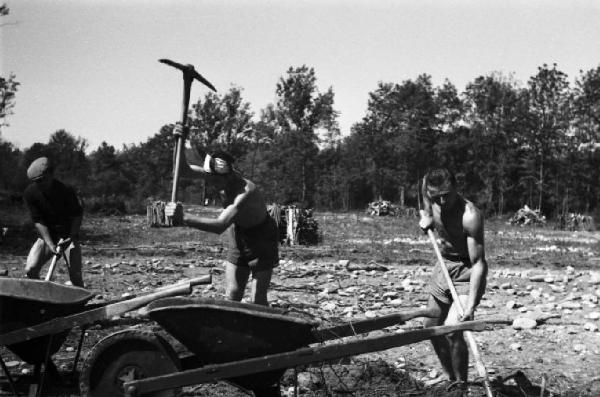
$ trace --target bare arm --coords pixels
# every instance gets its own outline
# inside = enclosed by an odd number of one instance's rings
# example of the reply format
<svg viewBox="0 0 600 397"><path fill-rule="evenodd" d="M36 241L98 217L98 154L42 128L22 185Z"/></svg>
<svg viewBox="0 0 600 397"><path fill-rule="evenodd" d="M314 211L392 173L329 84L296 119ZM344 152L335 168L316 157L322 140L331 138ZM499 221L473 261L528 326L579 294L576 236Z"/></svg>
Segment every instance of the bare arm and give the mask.
<svg viewBox="0 0 600 397"><path fill-rule="evenodd" d="M37 222L36 221L35 226L41 237L49 248L50 248L52 252L56 252L56 246L54 241L53 241L49 231L48 227L41 223Z"/></svg>
<svg viewBox="0 0 600 397"><path fill-rule="evenodd" d="M234 203L224 209L217 218L211 218L201 217L190 214L184 214L183 219L183 225L195 228L201 230L218 234L222 233L234 222L235 218L239 211L238 206Z"/></svg>
<svg viewBox="0 0 600 397"><path fill-rule="evenodd" d="M205 173L202 167L196 164L201 164L199 156L195 153L193 148L186 148L184 143L181 153L181 157L179 173L181 177L193 179L204 179ZM193 155L193 158L188 159L188 157ZM192 163L188 162L193 159ZM174 156L175 158L175 151Z"/></svg>
<svg viewBox="0 0 600 397"><path fill-rule="evenodd" d="M422 182L421 189L421 193L423 201L423 210L427 216L432 216L432 204L429 198L429 196L426 187L426 178L424 177Z"/></svg>
<svg viewBox="0 0 600 397"><path fill-rule="evenodd" d="M184 214L183 219L183 224L187 226L214 233L219 234L223 233L236 219L239 213L241 208L248 198L252 190L253 189L247 189L235 198L233 203L225 208L217 218L210 218L200 217L189 214Z"/></svg>
<svg viewBox="0 0 600 397"><path fill-rule="evenodd" d="M423 208L420 212L421 220L420 218L419 224L420 228L427 233L427 230L434 227L432 205L425 187L426 182L425 178L423 179L422 188Z"/></svg>
<svg viewBox="0 0 600 397"><path fill-rule="evenodd" d="M488 266L485 259L484 244L484 226L483 217L479 211L471 203L467 203L463 217L463 227L467 234L467 246L470 260L472 264L469 295L467 306L465 309L465 317L471 317L476 306L477 299L481 293L480 288L484 283L487 276Z"/></svg>

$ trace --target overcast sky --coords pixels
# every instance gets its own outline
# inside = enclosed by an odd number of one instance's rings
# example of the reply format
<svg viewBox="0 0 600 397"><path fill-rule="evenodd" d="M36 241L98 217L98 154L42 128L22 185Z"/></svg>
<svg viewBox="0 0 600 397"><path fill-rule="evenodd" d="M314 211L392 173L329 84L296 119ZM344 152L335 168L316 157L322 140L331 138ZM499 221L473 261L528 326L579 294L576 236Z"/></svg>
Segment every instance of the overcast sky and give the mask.
<svg viewBox="0 0 600 397"><path fill-rule="evenodd" d="M276 82L290 66L308 65L315 68L320 90L333 86L342 134L349 134L350 126L364 117L369 92L375 89L379 81L400 83L424 73L431 74L436 87L447 78L461 91L474 78L495 71L511 74L524 85L542 63L555 64L573 80L581 69L587 71L600 65L600 1L430 0L409 1L343 0L285 1L249 0L245 1L201 0L188 1L122 0L6 0L11 14L0 19L1 74L15 73L21 85L17 94L15 112L8 120L11 126L2 128L2 137L24 148L35 142L47 142L50 135L60 128L87 139L93 151L103 140L120 148L122 144L139 143L158 132L161 126L179 120L182 91L181 73L158 62L158 58L168 58L183 63L190 63L223 93L233 84L243 88L243 96L255 113L274 101ZM208 89L195 83L192 89L192 102L203 96Z"/></svg>

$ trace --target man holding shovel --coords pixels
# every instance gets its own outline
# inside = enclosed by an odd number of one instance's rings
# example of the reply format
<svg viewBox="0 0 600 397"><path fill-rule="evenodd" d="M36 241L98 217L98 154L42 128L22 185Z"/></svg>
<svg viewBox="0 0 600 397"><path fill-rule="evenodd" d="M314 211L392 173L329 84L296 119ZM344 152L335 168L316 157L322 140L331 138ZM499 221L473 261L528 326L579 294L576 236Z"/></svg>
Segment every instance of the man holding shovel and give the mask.
<svg viewBox="0 0 600 397"><path fill-rule="evenodd" d="M429 230L436 229L441 245L441 251L433 239L434 247L446 261L441 260L440 266L436 266L430 283L428 309L437 314L434 318L425 319L425 327L453 324L462 321L472 320L476 307L480 301L485 289L488 268L484 252L484 225L483 216L475 205L457 193L454 174L445 169L437 169L430 172L424 177L422 189L424 209L420 211L421 217L419 226L433 237ZM468 348L462 332L442 337L432 338L433 347L450 381L465 389L467 388L468 363ZM451 288L441 266L445 266L456 291L460 303L455 302L450 290Z"/></svg>
<svg viewBox="0 0 600 397"><path fill-rule="evenodd" d="M268 305L267 293L273 270L278 264L278 230L274 220L269 215L262 194L253 182L243 177L233 166L234 158L226 152L220 151L207 154L201 166L196 149L190 148L182 151L180 175L186 177L204 179L206 183L215 186L220 193L224 209L217 218L206 218L184 213L182 207L171 201L165 208L165 216L173 218L173 225L183 225L218 234L227 232L229 247L225 268L226 295L229 300L241 301L245 288L250 276L252 277L251 284L252 303ZM187 128L177 123L173 131L176 136L187 135Z"/></svg>
<svg viewBox="0 0 600 397"><path fill-rule="evenodd" d="M39 278L41 267L53 256L64 252L65 258L67 263L70 281L74 286L84 287L81 270L82 265L81 250L78 240L83 211L81 204L73 188L62 183L54 178L52 165L47 157L40 157L31 163L27 171L27 176L33 182L25 189L24 198L39 236L31 249L27 258L25 270L28 278Z"/></svg>

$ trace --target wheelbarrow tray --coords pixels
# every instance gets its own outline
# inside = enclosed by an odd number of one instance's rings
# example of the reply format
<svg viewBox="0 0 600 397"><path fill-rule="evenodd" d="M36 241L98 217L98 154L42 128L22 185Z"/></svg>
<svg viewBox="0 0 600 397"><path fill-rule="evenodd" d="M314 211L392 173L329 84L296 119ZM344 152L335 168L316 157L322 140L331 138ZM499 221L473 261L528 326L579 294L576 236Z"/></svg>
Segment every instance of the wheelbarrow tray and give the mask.
<svg viewBox="0 0 600 397"><path fill-rule="evenodd" d="M86 302L93 297L92 293L82 288L67 286L48 281L24 279L0 279L0 345L6 345L25 361L32 363L38 363L45 358L48 337L52 336L51 356L60 348L70 329L76 326L88 326L98 322L109 321L115 317L144 306L154 300L175 295L189 294L194 285L211 283L211 277L209 275L183 281L157 289L149 293L126 300L97 306L86 306ZM15 351L14 346L19 346Z"/></svg>
<svg viewBox="0 0 600 397"><path fill-rule="evenodd" d="M12 278L0 278L0 335L13 331L18 332L23 329L60 317L70 315L84 310L85 305L94 295L87 290L77 287L64 285L48 281ZM7 344L7 347L23 360L31 364L39 364L43 362L47 352L51 355L58 351L69 331L68 329L56 331L25 341Z"/></svg>
<svg viewBox="0 0 600 397"><path fill-rule="evenodd" d="M166 298L154 302L147 306L148 315L197 356L198 364L197 368L187 368L180 372L125 382L124 387L128 396L140 395L145 393L224 379L230 380L241 386L255 391L279 379L286 369L294 366L326 361L410 344L454 332L466 330L484 330L486 323L481 321L471 321L449 326L442 326L314 346L309 345L324 340L335 339L332 330L344 337L349 335L347 331L350 327L346 325L320 329L315 322L288 315L283 311L250 304L209 299L179 298ZM415 317L415 313L423 315L423 310L410 314L393 315L380 319L363 320L357 324L365 332L391 325L393 319L400 323L405 319Z"/></svg>
<svg viewBox="0 0 600 397"><path fill-rule="evenodd" d="M288 315L284 311L259 305L206 298L173 297L154 301L147 306L147 314L195 355L194 364L200 366L237 361L248 358L290 351L315 342L313 331L318 322ZM252 389L277 382L286 369L267 371L254 376L233 378L229 380L245 388Z"/></svg>

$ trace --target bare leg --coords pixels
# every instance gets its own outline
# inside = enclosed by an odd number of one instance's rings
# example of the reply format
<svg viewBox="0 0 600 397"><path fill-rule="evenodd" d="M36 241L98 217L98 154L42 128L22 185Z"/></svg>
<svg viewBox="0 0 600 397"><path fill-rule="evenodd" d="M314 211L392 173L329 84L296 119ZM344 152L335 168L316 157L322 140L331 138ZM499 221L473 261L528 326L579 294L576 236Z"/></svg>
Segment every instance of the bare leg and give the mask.
<svg viewBox="0 0 600 397"><path fill-rule="evenodd" d="M27 259L25 270L26 274L28 278L39 279L41 269L44 264L49 260L52 255L52 253L49 248L46 244L42 238L38 238L34 243L29 252Z"/></svg>
<svg viewBox="0 0 600 397"><path fill-rule="evenodd" d="M457 332L447 336L447 338L450 348L452 360L452 367L455 378L462 382L466 382L468 378L468 348L462 332ZM460 317L455 303L453 303L449 310L448 315L444 324L447 325L452 325L460 322ZM462 307L464 308L468 300L468 295L460 295L459 297Z"/></svg>
<svg viewBox="0 0 600 397"><path fill-rule="evenodd" d="M69 273L69 277L72 284L79 287L84 287L81 268L82 270L81 248L78 242L73 242L65 249L65 255L67 263Z"/></svg>
<svg viewBox="0 0 600 397"><path fill-rule="evenodd" d="M251 291L252 301L253 303L268 306L268 300L267 295L273 270L272 268L252 272Z"/></svg>
<svg viewBox="0 0 600 397"><path fill-rule="evenodd" d="M226 299L234 301L241 301L243 297L245 289L250 273L250 269L247 267L237 266L227 261L225 265Z"/></svg>
<svg viewBox="0 0 600 397"><path fill-rule="evenodd" d="M431 342L436 353L439 359L443 369L448 376L449 380L454 381L456 378L452 360L452 353L451 346L447 338L443 336L431 338ZM429 327L442 325L447 317L450 306L434 298L434 296L430 294L427 309L433 313L439 313L437 317L427 318L424 319L424 326Z"/></svg>

